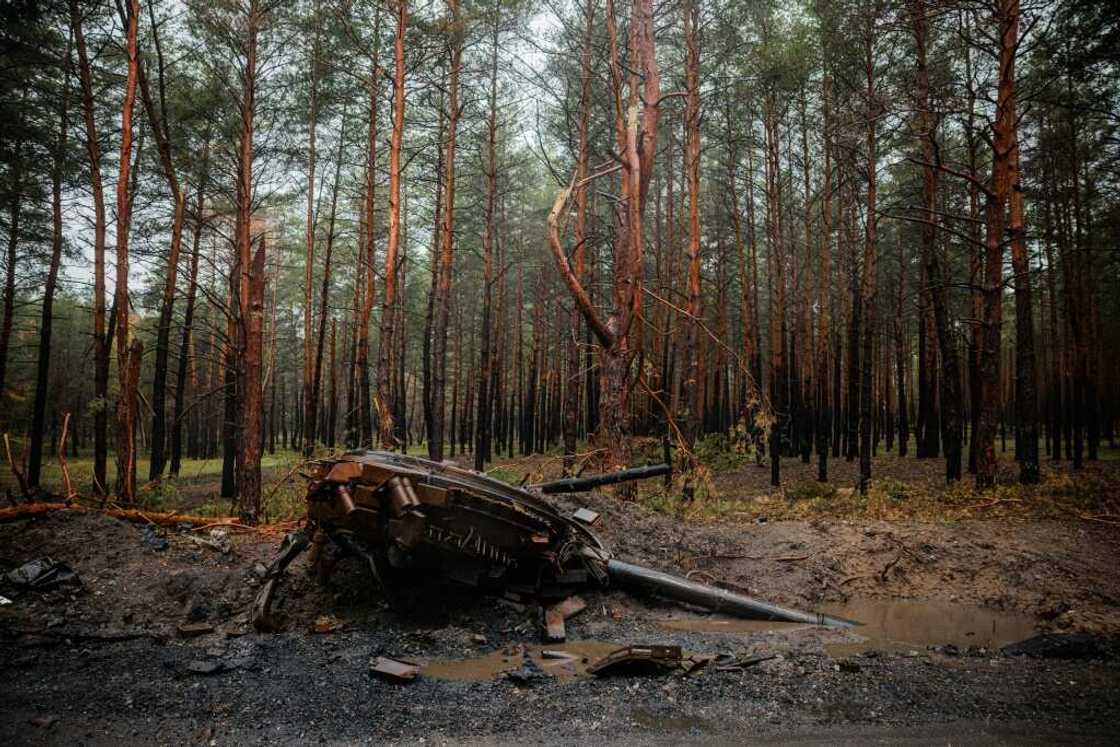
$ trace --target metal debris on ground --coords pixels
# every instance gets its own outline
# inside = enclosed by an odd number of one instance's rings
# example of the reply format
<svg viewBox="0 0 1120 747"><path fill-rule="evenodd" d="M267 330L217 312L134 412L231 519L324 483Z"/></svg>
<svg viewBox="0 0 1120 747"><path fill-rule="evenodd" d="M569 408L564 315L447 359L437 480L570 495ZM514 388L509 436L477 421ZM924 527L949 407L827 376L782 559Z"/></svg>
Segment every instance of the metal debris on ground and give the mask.
<svg viewBox="0 0 1120 747"><path fill-rule="evenodd" d="M713 661L716 671L726 672L739 671L776 658L776 655L761 655L747 656L727 654L721 654L716 656Z"/></svg>
<svg viewBox="0 0 1120 747"><path fill-rule="evenodd" d="M540 668L526 652L523 657L523 661L522 666L518 669L506 672L506 677L517 684L525 686L529 686L550 679L550 675Z"/></svg>
<svg viewBox="0 0 1120 747"><path fill-rule="evenodd" d="M162 535L154 524L148 524L143 527L141 540L144 546L156 552L160 552L166 550L169 546L168 540Z"/></svg>
<svg viewBox="0 0 1120 747"><path fill-rule="evenodd" d="M0 594L0 606L4 606L12 604L12 600Z"/></svg>
<svg viewBox="0 0 1120 747"><path fill-rule="evenodd" d="M566 638L566 632L565 621L585 609L587 605L580 596L571 596L561 602L546 608L544 612L544 622L545 626L544 637L547 642L563 642Z"/></svg>
<svg viewBox="0 0 1120 747"><path fill-rule="evenodd" d="M572 515L573 519L589 526L594 526L601 518L599 513L587 508L578 508Z"/></svg>
<svg viewBox="0 0 1120 747"><path fill-rule="evenodd" d="M182 638L192 638L213 633L215 629L214 626L208 623L183 623L177 626L177 631Z"/></svg>
<svg viewBox="0 0 1120 747"><path fill-rule="evenodd" d="M6 577L12 584L24 588L35 590L41 590L64 584L71 584L82 585L77 573L65 563L55 561L48 557L27 562L18 568L8 573Z"/></svg>
<svg viewBox="0 0 1120 747"><path fill-rule="evenodd" d="M624 672L649 673L663 673L680 668L682 661L682 650L680 646L670 645L649 645L645 646L624 646L593 663L587 669L588 673L599 676Z"/></svg>
<svg viewBox="0 0 1120 747"><path fill-rule="evenodd" d="M221 529L211 529L208 537L201 537L194 535L188 535L187 539L197 545L225 554L229 554L232 550L232 543L230 539L228 531Z"/></svg>
<svg viewBox="0 0 1120 747"><path fill-rule="evenodd" d="M197 660L187 663L187 671L192 674L207 675L220 673L224 669L223 662L216 660Z"/></svg>
<svg viewBox="0 0 1120 747"><path fill-rule="evenodd" d="M288 535L262 577L251 616L257 629L273 629L270 612L273 597L288 565L308 548L321 571L331 548L360 560L392 606L397 601L396 590L411 587L424 575L496 593L516 592L514 603L568 596L570 584L621 585L675 600L745 617L844 626L852 621L780 607L729 591L618 560L589 526L600 518L596 512L581 508L573 517L560 512L543 498L544 494L569 493L668 473L669 465L651 465L585 478L564 479L523 488L453 465L390 452L360 451L309 463L303 476L309 480L305 526ZM560 641L566 636L563 621L574 613L560 603L545 610L545 640Z"/></svg>
<svg viewBox="0 0 1120 747"><path fill-rule="evenodd" d="M312 628L313 632L319 634L327 634L339 631L344 627L345 623L334 616L328 615L324 615L317 618Z"/></svg>
<svg viewBox="0 0 1120 747"><path fill-rule="evenodd" d="M413 663L379 656L372 663L370 668L371 674L390 681L399 682L409 682L416 679L420 672L420 667Z"/></svg>

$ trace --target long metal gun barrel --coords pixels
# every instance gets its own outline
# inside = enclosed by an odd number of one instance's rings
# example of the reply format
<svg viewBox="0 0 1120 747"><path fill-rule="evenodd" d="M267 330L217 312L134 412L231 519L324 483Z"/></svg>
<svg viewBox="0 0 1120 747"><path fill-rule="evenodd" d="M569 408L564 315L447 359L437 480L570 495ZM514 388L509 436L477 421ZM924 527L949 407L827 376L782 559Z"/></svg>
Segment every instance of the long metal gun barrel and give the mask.
<svg viewBox="0 0 1120 747"><path fill-rule="evenodd" d="M633 480L644 479L672 473L671 465L663 463L658 464L642 466L584 478L568 478L537 484L532 487L545 494L572 493L584 492L593 488Z"/></svg>
<svg viewBox="0 0 1120 747"><path fill-rule="evenodd" d="M618 560L612 559L607 562L607 572L611 581L620 585L641 588L675 600L746 618L845 627L851 627L861 624L854 621L815 612L805 612L775 605L724 589L694 582L681 577Z"/></svg>

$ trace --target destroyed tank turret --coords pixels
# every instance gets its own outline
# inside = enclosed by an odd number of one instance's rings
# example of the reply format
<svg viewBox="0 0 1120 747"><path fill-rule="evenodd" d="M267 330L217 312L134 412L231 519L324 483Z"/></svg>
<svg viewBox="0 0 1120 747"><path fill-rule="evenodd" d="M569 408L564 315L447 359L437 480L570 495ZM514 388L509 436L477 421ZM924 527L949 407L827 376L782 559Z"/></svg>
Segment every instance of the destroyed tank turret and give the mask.
<svg viewBox="0 0 1120 747"><path fill-rule="evenodd" d="M487 590L511 587L536 590L575 580L605 586L616 584L644 589L665 597L745 617L820 624L851 625L851 621L779 607L735 593L615 559L590 526L596 516L585 510L568 517L545 500L543 494L580 492L601 485L668 474L669 465L652 465L586 478L573 478L521 488L455 465L381 451L364 451L312 462L302 474L309 480L305 526L287 536L267 572L253 607L252 622L260 629L272 628L271 602L288 564L310 546L314 559L321 559L328 543L365 563L386 598L393 604L397 578L415 572Z"/></svg>

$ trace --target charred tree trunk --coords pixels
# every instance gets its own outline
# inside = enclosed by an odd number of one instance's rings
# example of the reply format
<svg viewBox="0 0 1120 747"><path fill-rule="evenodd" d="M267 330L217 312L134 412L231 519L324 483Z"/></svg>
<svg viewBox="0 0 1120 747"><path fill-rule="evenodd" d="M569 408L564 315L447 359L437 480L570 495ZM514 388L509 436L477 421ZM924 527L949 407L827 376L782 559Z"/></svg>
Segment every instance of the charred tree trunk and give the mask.
<svg viewBox="0 0 1120 747"><path fill-rule="evenodd" d="M93 491L96 496L107 495L108 413L109 345L107 337L105 297L106 212L101 167L102 154L96 121L91 65L88 57L78 0L69 0L70 20L78 53L79 77L81 83L83 117L85 128L85 140L90 176L90 185L94 209L94 287L93 312L94 382L95 409L94 416L94 446Z"/></svg>
<svg viewBox="0 0 1120 747"><path fill-rule="evenodd" d="M54 297L61 263L63 242L62 185L69 131L70 52L68 43L64 61L65 69L63 93L59 115L59 133L53 156L51 203L52 207L52 245L42 304L35 392L32 411L27 482L29 489L35 491L39 486L42 459L51 352ZM0 360L0 395L3 391L3 360ZM59 453L65 453L65 444L59 444ZM18 235L18 231L13 231L13 235Z"/></svg>
<svg viewBox="0 0 1120 747"><path fill-rule="evenodd" d="M191 350L200 258L200 240L204 222L205 190L207 185L209 172L209 140L203 149L201 172L197 191L187 292L179 356L172 424L169 473L173 476L178 476L181 468L182 452L182 434L187 388L187 376L192 354Z"/></svg>

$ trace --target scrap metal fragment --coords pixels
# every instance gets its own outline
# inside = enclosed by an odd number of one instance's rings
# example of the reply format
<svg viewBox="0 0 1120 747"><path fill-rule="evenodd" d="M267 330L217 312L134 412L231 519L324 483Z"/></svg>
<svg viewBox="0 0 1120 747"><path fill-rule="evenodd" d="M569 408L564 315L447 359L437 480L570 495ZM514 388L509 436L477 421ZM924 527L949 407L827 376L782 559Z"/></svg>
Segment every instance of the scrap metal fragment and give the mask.
<svg viewBox="0 0 1120 747"><path fill-rule="evenodd" d="M559 603L546 608L544 616L545 624L545 640L549 642L563 642L566 638L565 620L577 614L586 608L586 603L580 596L571 596Z"/></svg>
<svg viewBox="0 0 1120 747"><path fill-rule="evenodd" d="M611 653L591 664L587 669L588 673L598 676L614 673L626 669L650 672L665 671L680 667L682 660L681 646L655 645L646 646L626 646Z"/></svg>
<svg viewBox="0 0 1120 747"><path fill-rule="evenodd" d="M392 659L387 657L377 657L371 665L370 669L371 673L389 681L400 682L409 682L416 679L420 671L420 667L414 663Z"/></svg>
<svg viewBox="0 0 1120 747"><path fill-rule="evenodd" d="M45 589L61 584L82 584L76 572L65 563L55 561L49 557L45 557L28 562L8 573L6 577L13 584L20 587L38 590Z"/></svg>
<svg viewBox="0 0 1120 747"><path fill-rule="evenodd" d="M599 521L601 517L599 513L585 507L581 507L572 514L572 518L588 526L593 526Z"/></svg>
<svg viewBox="0 0 1120 747"><path fill-rule="evenodd" d="M214 632L214 626L208 623L182 623L176 628L181 638L194 638Z"/></svg>

